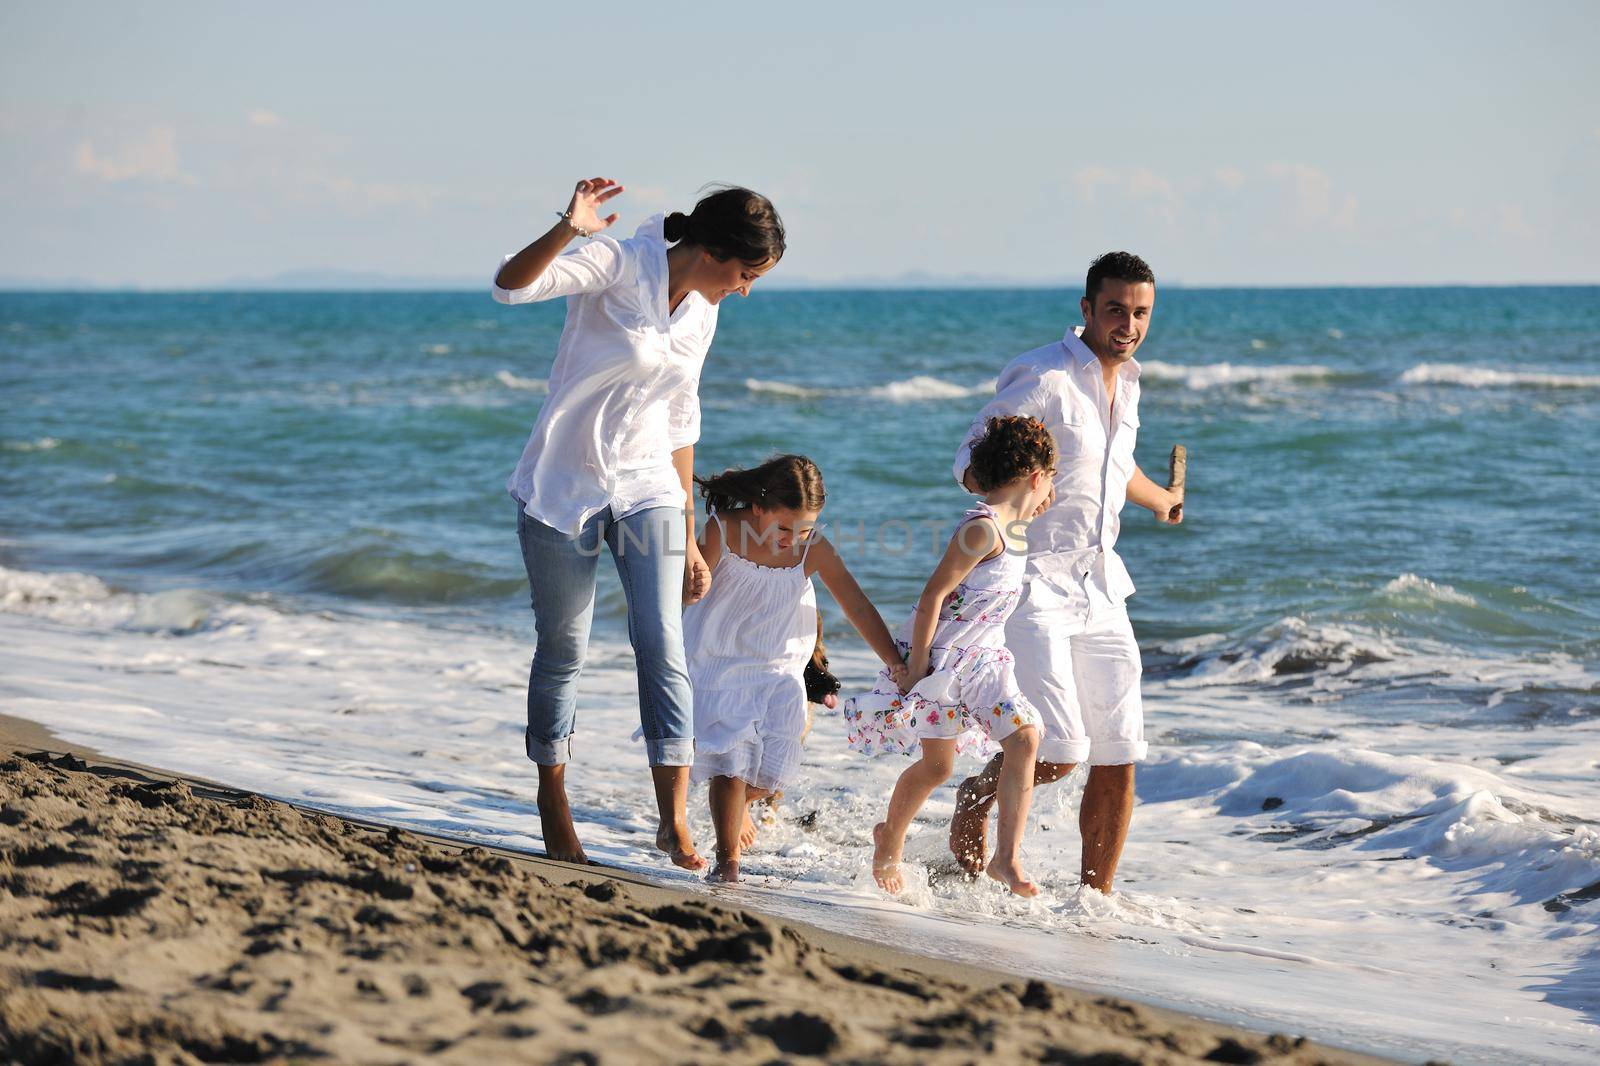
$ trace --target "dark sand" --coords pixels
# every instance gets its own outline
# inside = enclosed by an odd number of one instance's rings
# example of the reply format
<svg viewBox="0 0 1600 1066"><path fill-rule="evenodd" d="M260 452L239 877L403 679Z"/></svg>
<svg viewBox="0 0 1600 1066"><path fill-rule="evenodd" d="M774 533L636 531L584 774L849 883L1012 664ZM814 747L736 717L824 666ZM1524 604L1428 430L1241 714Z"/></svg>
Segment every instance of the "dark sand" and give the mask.
<svg viewBox="0 0 1600 1066"><path fill-rule="evenodd" d="M158 1063L294 1061L379 1062L763 1063L814 1058L834 1062L963 1063L984 1060L1067 1063L1371 1063L1377 1060L1280 1035L1254 1034L1164 1010L926 959L742 911L599 867L582 868L345 820L67 746L34 724L0 715L0 1060L25 1062Z"/></svg>

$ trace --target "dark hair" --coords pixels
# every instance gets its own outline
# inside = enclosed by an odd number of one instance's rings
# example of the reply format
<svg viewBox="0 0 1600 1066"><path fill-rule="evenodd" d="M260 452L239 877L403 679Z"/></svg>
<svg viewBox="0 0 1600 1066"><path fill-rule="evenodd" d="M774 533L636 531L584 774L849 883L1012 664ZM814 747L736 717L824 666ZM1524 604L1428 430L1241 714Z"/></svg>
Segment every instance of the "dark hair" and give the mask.
<svg viewBox="0 0 1600 1066"><path fill-rule="evenodd" d="M1037 470L1049 470L1055 465L1057 458L1056 443L1050 431L1037 419L1026 416L995 416L988 420L983 434L971 447L969 468L979 488L986 492L995 490Z"/></svg>
<svg viewBox="0 0 1600 1066"><path fill-rule="evenodd" d="M808 457L783 453L751 469L731 469L709 477L696 476L695 481L710 508L721 511L757 504L765 508L781 507L797 511L821 511L825 496L821 471Z"/></svg>
<svg viewBox="0 0 1600 1066"><path fill-rule="evenodd" d="M1108 278L1133 283L1147 282L1154 285L1156 279L1150 267L1141 257L1127 251L1117 251L1101 255L1091 263L1086 277L1085 296L1093 303L1101 287L1102 282Z"/></svg>
<svg viewBox="0 0 1600 1066"><path fill-rule="evenodd" d="M684 241L701 247L720 262L736 258L749 265L756 266L779 260L785 251L784 227L773 204L766 197L742 187L731 186L717 189L699 200L690 214L674 212L666 216L664 223L664 239L670 243Z"/></svg>

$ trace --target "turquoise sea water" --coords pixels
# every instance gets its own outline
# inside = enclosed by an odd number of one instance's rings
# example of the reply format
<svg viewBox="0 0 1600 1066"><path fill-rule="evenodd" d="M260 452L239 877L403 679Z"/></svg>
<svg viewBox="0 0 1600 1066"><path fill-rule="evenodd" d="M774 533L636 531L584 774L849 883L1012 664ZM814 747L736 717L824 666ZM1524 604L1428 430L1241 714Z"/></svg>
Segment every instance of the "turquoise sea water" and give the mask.
<svg viewBox="0 0 1600 1066"><path fill-rule="evenodd" d="M900 765L846 753L837 721L820 714L787 810L748 858L746 899L775 912L912 947L1417 1059L1594 1061L1600 1027L1600 574L1595 451L1600 444L1600 288L1161 291L1144 348L1139 461L1159 478L1173 443L1190 450L1186 522L1173 529L1129 508L1120 547L1139 590L1129 606L1144 653L1149 760L1115 900L1076 894L1076 781L1039 791L1023 854L1046 892L1026 907L949 876L941 865L948 790L935 794L907 854L928 871L908 906L879 899L865 874L871 829ZM0 707L124 756L344 812L536 849L531 778L519 741L532 624L505 481L536 415L563 316L560 304L503 308L484 294L0 294ZM726 304L702 380L702 472L801 450L825 472L830 533L892 627L915 601L947 529L968 503L948 472L954 448L1005 362L1077 321L1075 295L1055 291L758 292ZM626 745L636 717L620 589L604 564L574 774L575 815L593 857L688 882L653 857L642 756ZM818 594L846 688L869 682L874 665L825 593Z"/></svg>
<svg viewBox="0 0 1600 1066"><path fill-rule="evenodd" d="M81 568L138 586L192 584L377 610L451 612L487 622L519 624L522 579L502 483L537 412L563 311L560 304L507 309L478 294L0 295L1 529L10 558L26 566ZM1146 345L1139 461L1158 477L1173 442L1190 449L1190 500L1183 528L1161 529L1143 512L1127 512L1122 548L1140 589L1132 610L1150 648L1213 632L1245 640L1288 615L1439 641L1466 651L1562 650L1592 662L1599 647L1595 448L1600 438L1600 288L1162 291ZM964 504L947 471L955 443L1007 358L1056 337L1076 317L1073 298L1058 291L773 292L728 304L704 374L701 470L754 462L778 449L805 452L822 466L830 495L826 521L843 534L865 588L894 617L914 599L938 545L923 524L951 522ZM1473 606L1388 586L1404 574L1459 590ZM620 621L618 590L608 585L600 624Z"/></svg>

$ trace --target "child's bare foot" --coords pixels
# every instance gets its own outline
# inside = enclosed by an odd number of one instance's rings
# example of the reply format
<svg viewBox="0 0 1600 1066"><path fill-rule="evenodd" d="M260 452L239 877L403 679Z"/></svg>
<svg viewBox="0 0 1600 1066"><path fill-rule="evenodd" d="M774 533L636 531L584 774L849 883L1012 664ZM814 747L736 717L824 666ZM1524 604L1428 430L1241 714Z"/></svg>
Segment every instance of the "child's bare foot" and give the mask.
<svg viewBox="0 0 1600 1066"><path fill-rule="evenodd" d="M984 867L987 844L987 817L994 797L979 798L975 785L976 778L968 778L958 787L954 813L950 824L949 848L963 870L972 875L978 874Z"/></svg>
<svg viewBox="0 0 1600 1066"><path fill-rule="evenodd" d="M741 848L748 848L757 840L758 829L747 808L744 814L742 826L739 838Z"/></svg>
<svg viewBox="0 0 1600 1066"><path fill-rule="evenodd" d="M706 860L697 853L686 825L671 825L663 823L658 830L656 841L657 848L668 855L673 863L682 868L693 871L704 870L707 865Z"/></svg>
<svg viewBox="0 0 1600 1066"><path fill-rule="evenodd" d="M565 795L556 796L541 796L538 802L541 825L541 834L548 858L558 861L587 865L588 861L577 836Z"/></svg>
<svg viewBox="0 0 1600 1066"><path fill-rule="evenodd" d="M1038 888L1027 876L1016 861L1002 861L998 856L987 866L987 873L989 877L1006 885L1012 893L1025 897L1033 897L1038 895Z"/></svg>
<svg viewBox="0 0 1600 1066"><path fill-rule="evenodd" d="M724 883L731 884L740 882L740 863L737 855L728 856L719 851L716 862L706 878L709 883Z"/></svg>
<svg viewBox="0 0 1600 1066"><path fill-rule="evenodd" d="M900 867L902 842L896 843L890 841L886 822L880 822L874 827L873 834L875 846L873 860L873 876L878 885L887 892L897 895L904 887L904 880Z"/></svg>

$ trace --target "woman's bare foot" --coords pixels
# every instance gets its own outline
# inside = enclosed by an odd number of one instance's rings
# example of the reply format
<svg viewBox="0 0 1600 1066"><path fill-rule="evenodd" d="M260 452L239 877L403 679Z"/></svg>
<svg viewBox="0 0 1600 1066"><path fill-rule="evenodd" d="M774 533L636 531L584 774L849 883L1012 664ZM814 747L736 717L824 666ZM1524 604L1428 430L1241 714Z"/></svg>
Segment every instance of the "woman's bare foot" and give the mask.
<svg viewBox="0 0 1600 1066"><path fill-rule="evenodd" d="M541 824L541 834L548 858L558 861L587 865L588 861L577 835L564 789L558 782L547 783L541 780L537 801Z"/></svg>
<svg viewBox="0 0 1600 1066"><path fill-rule="evenodd" d="M880 822L874 827L873 834L875 846L873 860L873 876L880 888L892 894L898 894L904 887L904 881L900 866L902 842L890 842L886 823Z"/></svg>
<svg viewBox="0 0 1600 1066"><path fill-rule="evenodd" d="M987 818L994 797L980 798L975 787L976 778L968 778L958 787L954 813L950 823L949 847L961 868L971 875L977 875L984 867L987 845Z"/></svg>
<svg viewBox="0 0 1600 1066"><path fill-rule="evenodd" d="M740 862L737 855L728 856L719 851L717 855L717 860L714 866L707 876L707 881L713 883L723 883L732 884L740 882Z"/></svg>
<svg viewBox="0 0 1600 1066"><path fill-rule="evenodd" d="M697 853L686 825L673 826L663 823L658 830L656 841L657 848L668 855L673 863L682 868L693 871L704 870L707 865L706 860Z"/></svg>
<svg viewBox="0 0 1600 1066"><path fill-rule="evenodd" d="M745 812L739 838L741 848L750 848L757 838L758 830L747 808Z"/></svg>
<svg viewBox="0 0 1600 1066"><path fill-rule="evenodd" d="M998 856L987 866L987 873L989 877L1006 885L1012 893L1025 897L1033 897L1038 895L1038 888L1027 876L1016 861L1002 861Z"/></svg>

